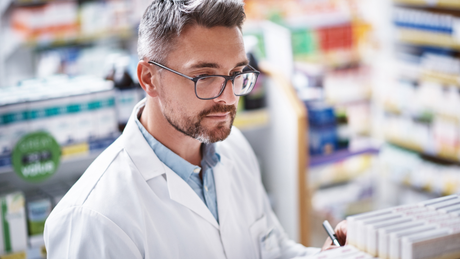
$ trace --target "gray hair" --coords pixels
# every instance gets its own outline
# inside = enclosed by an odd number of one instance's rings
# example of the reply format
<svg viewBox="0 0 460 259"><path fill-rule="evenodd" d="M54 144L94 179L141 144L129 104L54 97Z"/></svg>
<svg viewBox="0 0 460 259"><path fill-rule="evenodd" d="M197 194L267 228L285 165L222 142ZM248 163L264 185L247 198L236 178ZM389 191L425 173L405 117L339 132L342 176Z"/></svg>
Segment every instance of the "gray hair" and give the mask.
<svg viewBox="0 0 460 259"><path fill-rule="evenodd" d="M139 26L138 41L138 55L140 59L154 60L161 63L165 62L168 54L174 45L174 42L186 25L197 24L209 28L216 26L232 27L237 26L240 30L245 19L244 4L241 0L154 0L146 10L142 18Z"/></svg>

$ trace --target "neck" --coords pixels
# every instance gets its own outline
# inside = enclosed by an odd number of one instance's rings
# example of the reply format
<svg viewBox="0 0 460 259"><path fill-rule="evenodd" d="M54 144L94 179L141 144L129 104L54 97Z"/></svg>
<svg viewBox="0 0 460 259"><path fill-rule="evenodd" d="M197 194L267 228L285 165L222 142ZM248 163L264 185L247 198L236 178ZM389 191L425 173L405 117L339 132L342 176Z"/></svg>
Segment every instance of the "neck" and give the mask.
<svg viewBox="0 0 460 259"><path fill-rule="evenodd" d="M163 115L158 105L150 100L147 101L140 118L140 122L151 135L165 146L185 160L194 165L200 166L202 157L201 150L201 142L178 131L169 123Z"/></svg>

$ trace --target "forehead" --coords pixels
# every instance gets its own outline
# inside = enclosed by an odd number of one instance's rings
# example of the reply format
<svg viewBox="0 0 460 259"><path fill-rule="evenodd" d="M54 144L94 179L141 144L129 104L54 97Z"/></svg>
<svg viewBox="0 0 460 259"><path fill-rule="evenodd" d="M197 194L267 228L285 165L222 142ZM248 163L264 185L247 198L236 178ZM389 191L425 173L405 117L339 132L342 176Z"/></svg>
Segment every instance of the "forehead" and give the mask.
<svg viewBox="0 0 460 259"><path fill-rule="evenodd" d="M246 59L242 34L238 27L225 27L219 26L208 28L198 25L189 25L182 31L180 35L175 41L173 50L169 53L167 58L168 64L183 67L185 67L196 62L206 62L215 63L223 67L230 67Z"/></svg>

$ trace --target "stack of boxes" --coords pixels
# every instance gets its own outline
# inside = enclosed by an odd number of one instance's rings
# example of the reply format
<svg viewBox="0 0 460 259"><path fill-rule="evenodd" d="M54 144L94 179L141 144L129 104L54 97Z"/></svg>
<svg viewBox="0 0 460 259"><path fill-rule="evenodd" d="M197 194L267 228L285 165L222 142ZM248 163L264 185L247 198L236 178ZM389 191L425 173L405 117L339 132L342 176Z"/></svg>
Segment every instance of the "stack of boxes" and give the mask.
<svg viewBox="0 0 460 259"><path fill-rule="evenodd" d="M319 253L311 258L315 259L366 259L371 258L394 259L426 259L449 258L460 258L460 195L451 195L414 204L400 206L356 215L348 217L347 236L347 245L342 247Z"/></svg>
<svg viewBox="0 0 460 259"><path fill-rule="evenodd" d="M430 200L417 204L407 205L351 216L347 218L348 224L348 244L368 253L372 256L381 258L398 259L439 258L458 258L460 254L460 195L451 195L444 197Z"/></svg>

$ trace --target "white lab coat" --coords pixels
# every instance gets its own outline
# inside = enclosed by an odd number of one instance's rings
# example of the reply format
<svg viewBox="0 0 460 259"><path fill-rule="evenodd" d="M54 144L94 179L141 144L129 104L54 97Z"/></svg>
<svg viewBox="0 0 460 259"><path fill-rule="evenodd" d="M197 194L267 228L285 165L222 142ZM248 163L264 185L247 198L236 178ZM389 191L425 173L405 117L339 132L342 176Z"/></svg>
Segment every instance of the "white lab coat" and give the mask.
<svg viewBox="0 0 460 259"><path fill-rule="evenodd" d="M208 258L212 259L227 258L237 259L252 258L290 258L319 252L314 248L307 248L288 240L275 215L270 208L266 194L261 182L257 160L251 148L239 130L235 128L226 140L217 144L217 149L221 156L221 161L214 170L220 225L203 202L185 181L160 161L144 138L133 118L145 104L144 99L136 106L123 134L97 158L51 213L46 223L44 237L49 259L78 258L88 259L117 258L123 259L182 258Z"/></svg>

